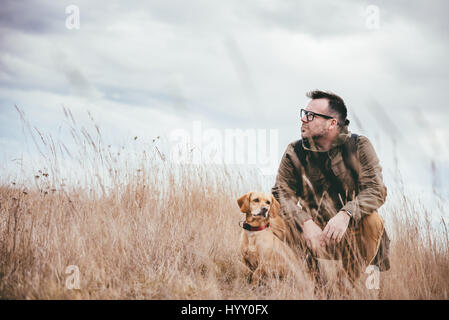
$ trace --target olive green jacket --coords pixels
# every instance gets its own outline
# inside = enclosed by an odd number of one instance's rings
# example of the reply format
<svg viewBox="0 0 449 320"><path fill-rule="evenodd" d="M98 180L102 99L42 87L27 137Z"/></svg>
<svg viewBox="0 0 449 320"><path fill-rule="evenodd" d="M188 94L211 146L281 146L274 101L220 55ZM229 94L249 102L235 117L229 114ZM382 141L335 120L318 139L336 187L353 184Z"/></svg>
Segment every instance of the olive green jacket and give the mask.
<svg viewBox="0 0 449 320"><path fill-rule="evenodd" d="M300 225L310 218L326 222L341 210L348 210L353 214L352 223L355 227L362 217L375 211L385 202L387 191L382 178L382 169L375 151L368 138L358 135L355 161L353 160L357 167L358 181L355 181L354 176L348 167L347 162L343 160L341 147L351 135L346 126L333 143L329 151L321 151L303 141L306 158L306 167L302 165L294 149L296 141L289 144L282 158L276 179L275 185L272 189L273 194L280 204L284 216L287 220L292 219ZM326 178L318 164L320 161L324 161L324 165L327 170L331 169L334 174L343 184L345 195L336 194L331 184Z"/></svg>

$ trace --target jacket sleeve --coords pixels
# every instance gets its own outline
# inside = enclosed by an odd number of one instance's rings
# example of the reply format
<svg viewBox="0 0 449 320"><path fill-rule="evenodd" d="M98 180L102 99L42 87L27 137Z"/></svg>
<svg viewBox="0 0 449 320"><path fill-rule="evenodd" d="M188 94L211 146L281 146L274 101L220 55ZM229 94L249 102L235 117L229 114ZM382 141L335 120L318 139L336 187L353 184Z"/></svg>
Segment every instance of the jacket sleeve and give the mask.
<svg viewBox="0 0 449 320"><path fill-rule="evenodd" d="M365 136L359 136L357 144L357 154L359 161L359 191L356 197L351 201L346 203L342 210L348 210L353 214L353 219L357 222L363 217L370 214L384 204L387 193L387 189L383 182L382 171L377 155L370 141Z"/></svg>
<svg viewBox="0 0 449 320"><path fill-rule="evenodd" d="M295 167L289 154L290 144L281 160L276 179L275 185L272 189L273 196L277 199L284 214L287 220L294 220L297 224L302 225L307 220L312 218L309 213L301 208L298 204L297 190L299 182L297 176Z"/></svg>

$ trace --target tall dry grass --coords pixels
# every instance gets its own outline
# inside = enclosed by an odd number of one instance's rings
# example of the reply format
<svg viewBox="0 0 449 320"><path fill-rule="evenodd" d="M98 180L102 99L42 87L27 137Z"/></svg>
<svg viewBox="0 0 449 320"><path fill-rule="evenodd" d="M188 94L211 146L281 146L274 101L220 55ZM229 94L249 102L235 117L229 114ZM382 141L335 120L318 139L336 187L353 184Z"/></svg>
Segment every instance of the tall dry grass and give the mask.
<svg viewBox="0 0 449 320"><path fill-rule="evenodd" d="M83 128L78 128L67 109L65 115L72 118L70 130L80 149L76 152L35 131L44 157L41 171L37 170L31 181L26 179L3 180L0 191L0 297L10 299L324 299L447 299L449 284L449 244L447 231L437 229L422 219L423 211L404 196L381 212L389 217L388 231L391 237L391 270L380 274L380 290L368 290L365 286L366 275L362 276L356 287L343 296L331 286L336 282L338 263L323 262L329 277L327 292L313 293L312 283L295 283L293 279L268 279L264 285L254 287L248 283L249 272L241 262L238 248L241 229L237 224L241 217L236 200L242 193L263 188L255 172L224 167L171 165L158 149L144 150L135 162L130 164L127 157L111 151L102 141L99 127L95 137ZM83 170L76 173L77 183L70 183L62 178L65 164L64 151L68 163L78 163ZM66 267L76 265L80 272L80 289L68 289L66 282L72 273L66 273Z"/></svg>

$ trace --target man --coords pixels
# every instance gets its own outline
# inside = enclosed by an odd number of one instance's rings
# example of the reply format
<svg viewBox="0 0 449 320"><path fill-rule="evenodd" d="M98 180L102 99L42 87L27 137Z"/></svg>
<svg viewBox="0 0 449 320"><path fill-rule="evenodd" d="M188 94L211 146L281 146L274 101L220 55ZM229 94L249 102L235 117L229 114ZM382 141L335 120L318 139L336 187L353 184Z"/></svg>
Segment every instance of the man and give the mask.
<svg viewBox="0 0 449 320"><path fill-rule="evenodd" d="M348 130L347 109L342 98L332 93L317 90L306 94L311 100L305 109L301 110L301 140L289 144L282 158L272 193L280 204L284 218L290 230L289 243L292 247L306 253L308 267L320 283L318 263L316 258L333 259L341 259L344 269L352 283L357 280L368 265L373 264L379 267L381 272L389 269L388 251L389 247L389 240L384 229L384 221L376 211L386 200L386 189L382 179L382 171L376 152L367 137L351 134Z"/></svg>

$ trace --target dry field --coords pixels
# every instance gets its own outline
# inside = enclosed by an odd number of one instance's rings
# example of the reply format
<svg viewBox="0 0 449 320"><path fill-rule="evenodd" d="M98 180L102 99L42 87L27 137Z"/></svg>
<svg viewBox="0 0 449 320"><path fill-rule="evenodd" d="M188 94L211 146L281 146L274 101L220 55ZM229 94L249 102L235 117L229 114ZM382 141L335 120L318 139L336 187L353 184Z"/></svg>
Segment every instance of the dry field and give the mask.
<svg viewBox="0 0 449 320"><path fill-rule="evenodd" d="M118 155L86 132L76 131L73 125L74 133L82 147L79 156L72 155L86 170L76 175L80 184L68 184L59 176L65 160L48 139L41 135L47 170L43 169L29 180L2 178L0 190L0 298L9 299L344 299L449 299L449 243L447 230L433 226L427 219L419 219L427 213L411 200L399 194L393 203L392 195L381 212L388 222L387 228L391 238L391 270L380 274L380 290L368 290L365 285L367 275L363 275L358 286L343 296L333 288L338 263L325 262L330 278L329 286L322 292L313 293L312 283L295 283L293 279L268 279L264 285L254 287L248 283L248 273L239 256L240 213L236 201L237 197L246 192L263 188L253 173L224 167L188 166L176 166L157 158L159 150L151 155L145 154L135 166L122 164ZM76 266L79 271L79 289L70 287L73 272L67 266Z"/></svg>

